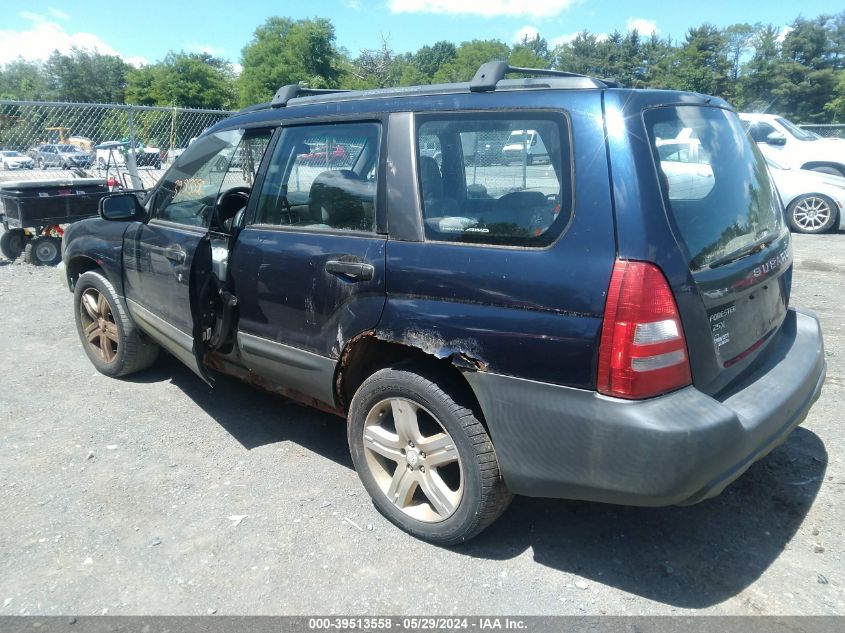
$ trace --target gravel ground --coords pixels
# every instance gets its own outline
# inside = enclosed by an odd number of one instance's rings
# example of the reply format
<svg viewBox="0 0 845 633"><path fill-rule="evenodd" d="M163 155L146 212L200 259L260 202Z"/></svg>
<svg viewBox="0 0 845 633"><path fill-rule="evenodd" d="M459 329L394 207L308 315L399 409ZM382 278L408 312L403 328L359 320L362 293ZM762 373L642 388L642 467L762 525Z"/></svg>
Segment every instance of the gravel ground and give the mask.
<svg viewBox="0 0 845 633"><path fill-rule="evenodd" d="M445 550L417 541L394 528L375 511L352 470L342 421L224 378L213 391L168 356L151 370L126 381L100 376L86 359L74 329L71 295L62 290L53 270L0 261L0 359L4 368L0 404L0 517L0 614L396 614L844 614L845 524L842 406L845 383L845 234L795 237L796 269L792 304L816 310L823 318L829 366L826 389L801 429L717 498L688 508L641 509L588 503L518 498L496 524L467 546Z"/></svg>

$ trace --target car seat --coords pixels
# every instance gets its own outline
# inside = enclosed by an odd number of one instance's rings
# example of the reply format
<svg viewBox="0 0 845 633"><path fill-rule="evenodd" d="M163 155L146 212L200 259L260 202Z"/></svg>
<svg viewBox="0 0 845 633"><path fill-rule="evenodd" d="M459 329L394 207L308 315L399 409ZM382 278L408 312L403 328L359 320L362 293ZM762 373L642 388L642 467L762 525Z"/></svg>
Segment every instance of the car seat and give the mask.
<svg viewBox="0 0 845 633"><path fill-rule="evenodd" d="M311 185L309 199L309 212L311 216L311 223L326 225L335 229L369 231L373 229L373 206L368 204L369 212L365 209L362 198L372 196L368 183L361 180L356 173L350 170L330 170L319 173Z"/></svg>

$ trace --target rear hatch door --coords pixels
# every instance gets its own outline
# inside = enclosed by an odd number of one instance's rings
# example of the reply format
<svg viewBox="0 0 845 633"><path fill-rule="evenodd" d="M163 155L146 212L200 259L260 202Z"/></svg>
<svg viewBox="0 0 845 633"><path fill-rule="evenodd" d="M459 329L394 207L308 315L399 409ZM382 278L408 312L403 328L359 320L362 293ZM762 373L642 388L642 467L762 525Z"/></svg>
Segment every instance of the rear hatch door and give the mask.
<svg viewBox="0 0 845 633"><path fill-rule="evenodd" d="M700 301L685 303L682 313L695 385L711 394L723 388L746 368L778 330L787 312L791 278L791 257L790 236L784 222L780 201L761 155L746 134L734 112L723 108L682 105L646 109L643 116L669 225L686 258L694 292Z"/></svg>

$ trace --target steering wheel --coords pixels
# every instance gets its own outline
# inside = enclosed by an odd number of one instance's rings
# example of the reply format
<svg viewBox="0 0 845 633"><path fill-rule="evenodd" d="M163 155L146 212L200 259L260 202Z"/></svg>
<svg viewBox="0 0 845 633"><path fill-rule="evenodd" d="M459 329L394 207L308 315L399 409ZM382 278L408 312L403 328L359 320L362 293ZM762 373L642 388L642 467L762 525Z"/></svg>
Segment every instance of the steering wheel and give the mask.
<svg viewBox="0 0 845 633"><path fill-rule="evenodd" d="M251 188L247 186L238 186L229 189L219 194L215 207L216 223L220 229L231 230L231 227L226 227L226 222L234 217L238 211L246 206L250 194Z"/></svg>

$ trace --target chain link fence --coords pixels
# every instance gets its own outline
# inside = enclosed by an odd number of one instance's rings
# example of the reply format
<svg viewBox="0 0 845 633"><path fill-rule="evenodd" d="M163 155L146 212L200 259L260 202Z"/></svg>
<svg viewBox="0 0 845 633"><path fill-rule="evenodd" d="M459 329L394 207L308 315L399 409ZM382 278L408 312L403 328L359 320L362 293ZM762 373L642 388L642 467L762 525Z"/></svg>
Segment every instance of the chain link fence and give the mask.
<svg viewBox="0 0 845 633"><path fill-rule="evenodd" d="M845 138L845 124L803 124L799 127L811 131L823 137L832 138Z"/></svg>
<svg viewBox="0 0 845 633"><path fill-rule="evenodd" d="M234 113L229 111L103 104L57 103L0 100L0 181L114 176L126 186L150 188L163 173L164 169L204 130ZM137 182L132 177L133 170L138 176Z"/></svg>

